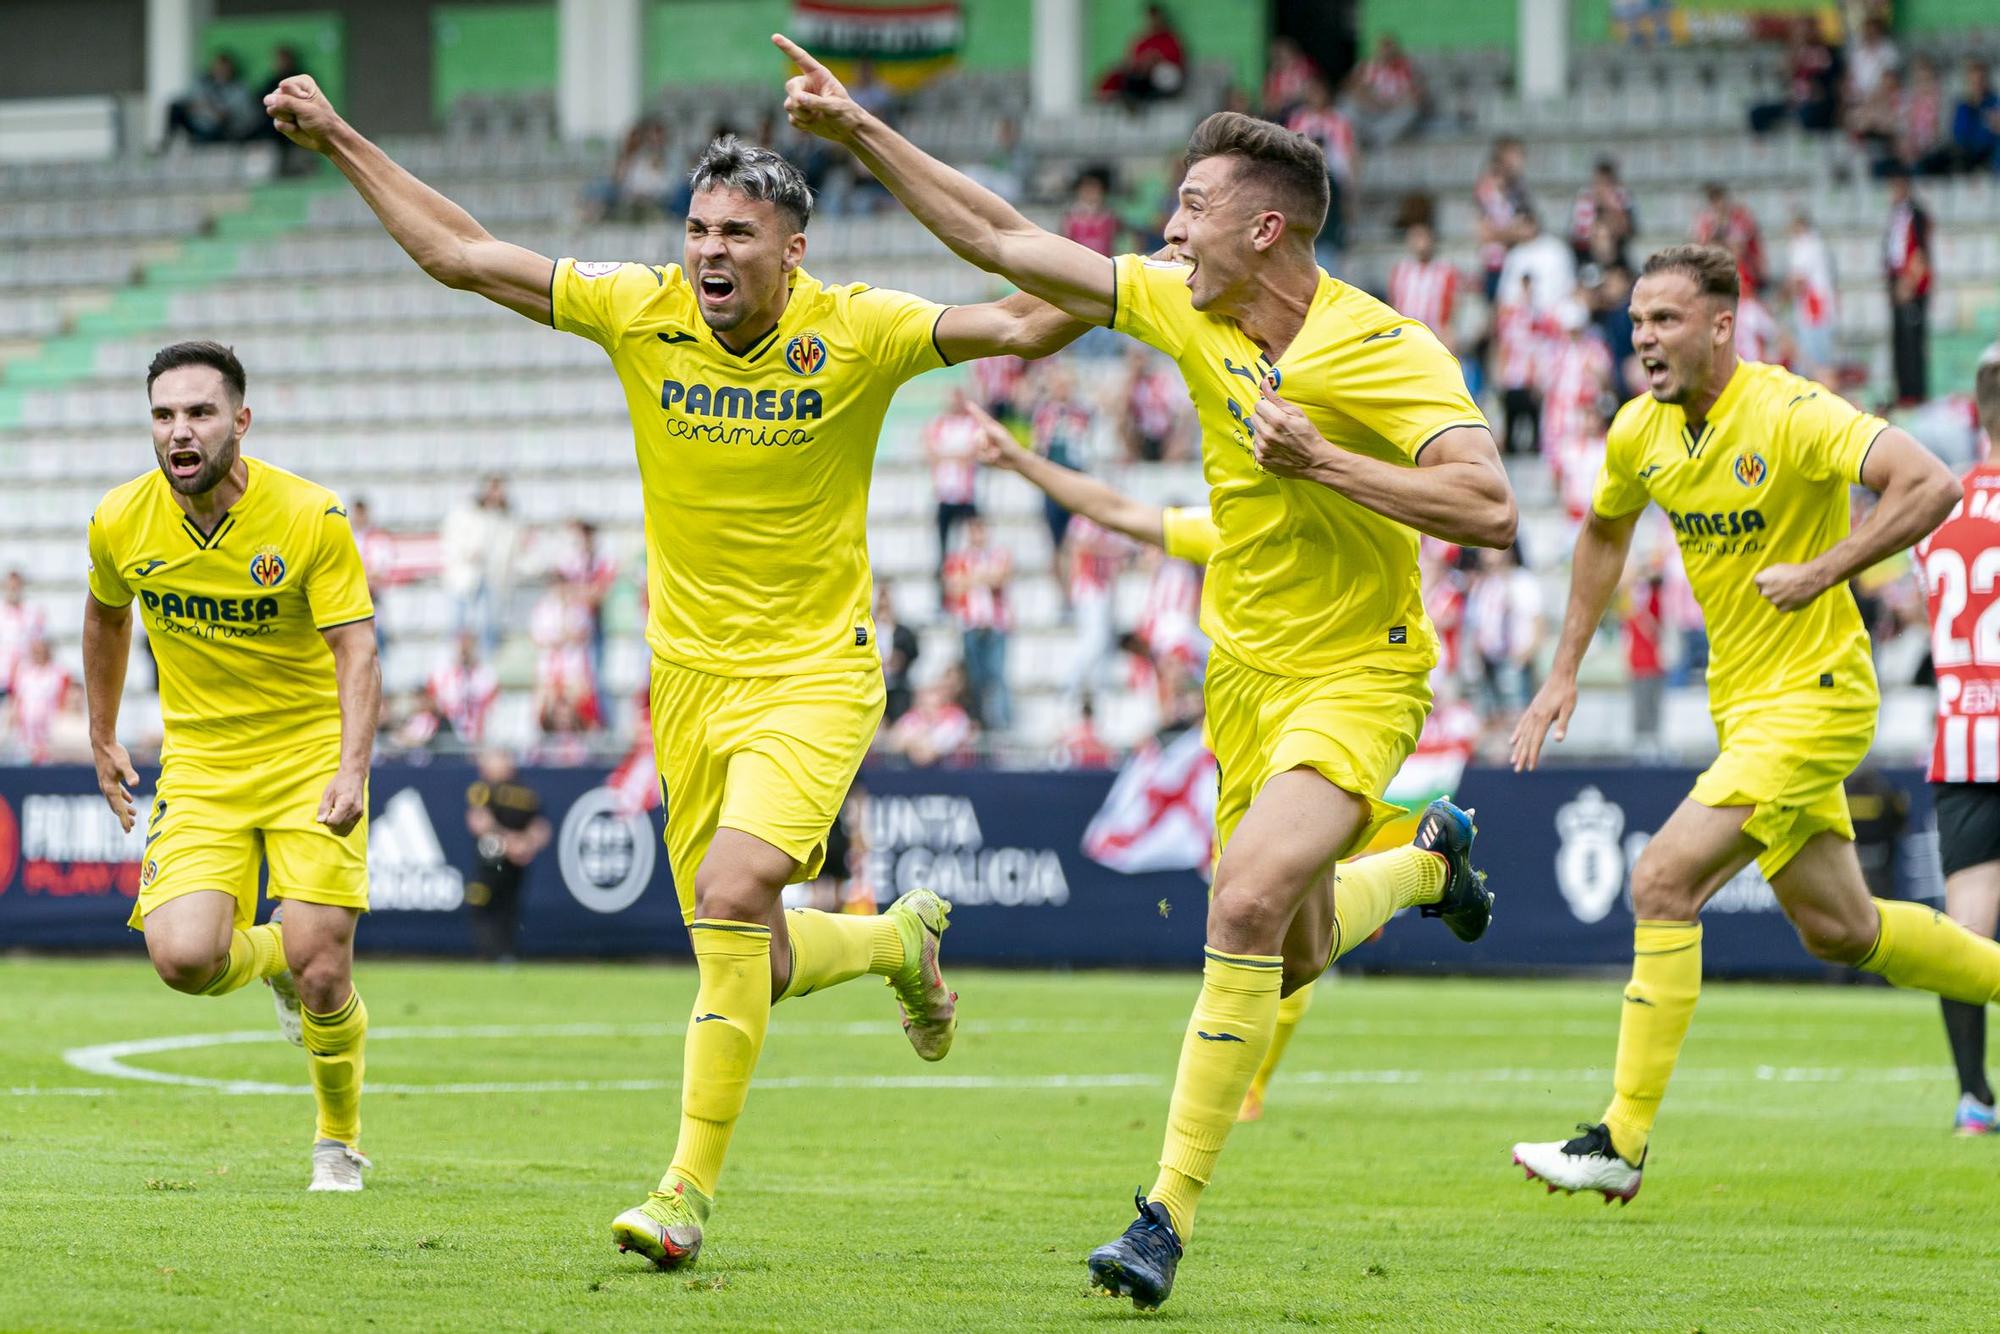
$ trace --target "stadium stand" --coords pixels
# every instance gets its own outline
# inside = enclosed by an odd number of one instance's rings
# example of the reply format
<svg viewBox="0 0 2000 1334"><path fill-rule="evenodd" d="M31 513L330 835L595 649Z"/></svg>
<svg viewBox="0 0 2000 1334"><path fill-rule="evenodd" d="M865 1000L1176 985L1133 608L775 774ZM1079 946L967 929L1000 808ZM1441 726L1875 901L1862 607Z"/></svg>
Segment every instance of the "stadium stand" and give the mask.
<svg viewBox="0 0 2000 1334"><path fill-rule="evenodd" d="M14 485L0 492L0 569L22 568L65 662L76 663L84 520L97 494L146 465L138 384L152 350L175 337L210 336L235 344L251 374L252 450L368 502L378 529L418 554L380 582L387 690L406 701L450 651L455 613L423 545L487 472L510 479L526 577L506 611L493 737L532 744L535 653L526 630L537 578L556 566L565 521L588 516L622 571L606 609L603 683L612 725L598 750L621 752L645 669L639 600L640 510L622 398L596 350L431 283L384 237L361 202L331 175L279 179L267 149L232 147L86 163L33 163L0 171L0 453ZM1479 268L1472 186L1496 133L1525 141L1528 185L1553 229L1600 158L1617 160L1641 221L1634 254L1687 238L1704 180L1724 182L1777 239L1794 206L1805 206L1830 245L1841 297L1838 351L1867 403L1882 401L1888 380L1888 309L1880 275L1885 196L1837 137L1744 133L1744 111L1771 79L1777 47L1597 51L1576 63L1574 96L1555 105L1519 101L1503 53L1455 51L1426 58L1426 83L1439 91L1426 132L1369 154L1342 277L1379 293L1402 246L1391 225L1405 195L1432 196L1442 256L1470 274ZM677 259L680 242L671 221L583 224L581 202L611 157L607 146L556 143L547 96L461 98L443 135L386 141L389 152L502 235L558 256ZM1056 123L1030 116L1026 74L964 72L913 96L899 119L916 141L969 165L1009 152L1002 123L1018 124L1030 211L1049 224L1079 169L1105 167L1124 188L1127 217L1146 214L1193 119L1228 98L1228 71L1196 65L1186 95L1133 114L1102 105ZM1013 729L994 740L998 759L1044 756L1075 714L1066 694L1073 640L1038 498L1013 477L982 477L979 503L1014 556ZM957 369L915 381L899 396L884 433L870 510L874 564L923 642L919 680L929 680L959 656L932 580L939 558L920 432L966 375ZM2000 321L2000 176L1925 181L1919 189L1937 224L1932 326L1933 385L1951 391ZM811 226L808 266L823 279L894 285L946 303L983 299L995 291L905 216L824 215ZM774 110L768 86L677 88L650 107L672 129L668 161L684 164L714 126L768 127ZM1545 462L1514 459L1524 538L1553 628L1570 531ZM1622 653L1602 639L1574 735L1610 753L1629 744ZM1121 463L1112 412L1099 412L1094 467L1149 499L1196 498L1203 488L1193 465ZM1911 756L1928 743L1928 697L1885 672L1884 751ZM1131 745L1156 725L1151 698L1123 690L1097 702L1099 730L1115 746ZM1666 735L1697 755L1712 737L1699 691L1669 691ZM1073 353L1087 394L1107 394L1118 378L1118 341L1091 339ZM1132 625L1146 596L1147 575L1131 567L1117 582L1118 623ZM142 697L152 678L141 664L130 689ZM1485 311L1465 306L1468 333Z"/></svg>

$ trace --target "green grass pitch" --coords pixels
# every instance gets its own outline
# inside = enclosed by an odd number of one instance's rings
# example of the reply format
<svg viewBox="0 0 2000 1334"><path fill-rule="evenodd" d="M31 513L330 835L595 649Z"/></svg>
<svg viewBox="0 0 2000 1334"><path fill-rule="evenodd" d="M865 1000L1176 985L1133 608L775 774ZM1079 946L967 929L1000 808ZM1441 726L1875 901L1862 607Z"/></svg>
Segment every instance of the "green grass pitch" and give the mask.
<svg viewBox="0 0 2000 1334"><path fill-rule="evenodd" d="M869 980L779 1007L698 1268L664 1275L607 1244L610 1217L643 1196L670 1157L691 972L677 968L368 963L360 976L373 1019L364 1145L378 1164L361 1196L305 1194L311 1115L301 1057L278 1039L262 987L215 1002L169 994L141 961L0 961L0 1329L979 1329L1108 1328L1139 1319L1185 1329L1992 1329L1999 1295L2000 1143L1948 1136L1953 1090L1934 1001L1884 990L1711 986L1704 997L1636 1204L1547 1195L1508 1163L1511 1140L1555 1137L1602 1107L1614 1045L1617 983L1345 979L1326 985L1295 1040L1263 1121L1235 1133L1170 1304L1151 1318L1086 1290L1082 1256L1126 1225L1133 1187L1149 1183L1193 976L955 972L964 1023L949 1061L924 1067L905 1046L886 990ZM262 1091L140 1081L120 1070L193 1077ZM141 1040L232 1033L249 1038L130 1047Z"/></svg>

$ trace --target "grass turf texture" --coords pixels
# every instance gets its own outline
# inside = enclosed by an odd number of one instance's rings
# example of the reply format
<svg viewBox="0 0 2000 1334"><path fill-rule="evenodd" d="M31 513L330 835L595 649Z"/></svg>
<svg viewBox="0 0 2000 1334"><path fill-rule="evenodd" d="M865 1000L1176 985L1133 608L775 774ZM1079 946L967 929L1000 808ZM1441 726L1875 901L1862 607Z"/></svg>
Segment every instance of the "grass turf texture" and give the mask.
<svg viewBox="0 0 2000 1334"><path fill-rule="evenodd" d="M1345 979L1327 987L1295 1038L1262 1122L1237 1129L1170 1304L1152 1318L1086 1291L1082 1257L1127 1224L1132 1187L1151 1180L1174 1060L1196 977L955 972L963 1025L949 1061L925 1068L906 1047L885 988L864 982L779 1007L698 1267L666 1275L609 1247L609 1219L648 1190L670 1155L678 1105L673 1088L369 1094L363 1143L378 1165L361 1196L306 1195L311 1109L305 1093L236 1094L93 1075L63 1062L69 1047L175 1034L269 1030L269 1039L128 1056L150 1071L303 1086L300 1053L278 1040L263 987L215 1002L169 995L138 960L0 964L0 1328L822 1328L979 1329L1102 1326L1146 1318L1185 1328L1581 1329L1989 1328L2000 1279L1991 1260L2000 1143L1950 1138L1951 1082L1934 1001L1879 989L1709 987L1637 1203L1622 1209L1525 1185L1507 1155L1513 1139L1558 1137L1604 1102L1619 1002L1617 984ZM687 969L570 966L500 969L363 962L373 1085L674 1081L694 977ZM494 1035L445 1038L423 1030L482 1026Z"/></svg>

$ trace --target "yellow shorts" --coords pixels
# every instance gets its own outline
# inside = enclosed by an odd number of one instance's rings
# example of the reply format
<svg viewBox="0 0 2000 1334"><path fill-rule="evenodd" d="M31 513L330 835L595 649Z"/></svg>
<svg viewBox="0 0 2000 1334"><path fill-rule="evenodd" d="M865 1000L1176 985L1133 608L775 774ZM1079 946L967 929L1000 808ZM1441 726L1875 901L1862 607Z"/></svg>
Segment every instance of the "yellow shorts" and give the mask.
<svg viewBox="0 0 2000 1334"><path fill-rule="evenodd" d="M1341 856L1364 847L1377 830L1406 812L1381 797L1415 747L1433 698L1426 673L1362 667L1328 676L1300 678L1271 675L1255 670L1219 650L1212 652L1205 685L1207 739L1218 760L1217 856L1263 786L1274 776L1301 766L1313 768L1338 787L1366 801L1371 816L1341 851Z"/></svg>
<svg viewBox="0 0 2000 1334"><path fill-rule="evenodd" d="M142 929L145 915L166 901L197 891L217 890L235 895L237 928L251 926L256 916L260 861L269 862L268 897L368 910L367 816L342 838L314 819L325 790L338 768L338 747L302 757L290 753L223 764L179 756L164 763L148 818L140 891L128 925Z"/></svg>
<svg viewBox="0 0 2000 1334"><path fill-rule="evenodd" d="M1690 795L1693 801L1711 807L1754 806L1743 832L1765 846L1756 861L1767 878L1775 875L1817 834L1826 830L1851 841L1854 837L1843 782L1868 754L1876 726L1875 708L1829 708L1779 703L1716 719L1721 747L1717 760L1698 777Z"/></svg>
<svg viewBox="0 0 2000 1334"><path fill-rule="evenodd" d="M774 677L733 677L710 674L654 658L651 682L652 724L666 807L665 843L684 920L693 921L695 876L719 826L756 836L792 856L801 867L798 879L816 878L823 864L827 838L877 731L886 704L883 677L878 669L845 670Z"/></svg>

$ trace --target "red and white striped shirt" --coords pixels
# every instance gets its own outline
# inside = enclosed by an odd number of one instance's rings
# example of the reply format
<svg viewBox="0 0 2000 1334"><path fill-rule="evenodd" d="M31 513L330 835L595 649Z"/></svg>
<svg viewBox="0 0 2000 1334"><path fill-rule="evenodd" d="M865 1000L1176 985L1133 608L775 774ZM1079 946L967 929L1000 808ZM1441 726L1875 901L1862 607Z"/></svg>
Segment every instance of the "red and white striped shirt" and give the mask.
<svg viewBox="0 0 2000 1334"><path fill-rule="evenodd" d="M2000 782L2000 464L1986 463L1972 470L1963 478L1964 496L1941 526L1916 547L1932 628L1932 655L1937 687L1937 720L1929 779L1934 782Z"/></svg>
<svg viewBox="0 0 2000 1334"><path fill-rule="evenodd" d="M439 667L430 675L427 686L431 699L459 740L469 745L476 745L483 740L486 717L499 693L497 674L491 666L481 663L469 668L456 659Z"/></svg>
<svg viewBox="0 0 2000 1334"><path fill-rule="evenodd" d="M1351 180L1355 161L1355 132L1351 120L1335 108L1318 109L1304 108L1294 112L1285 127L1317 143L1324 153L1329 173L1344 182Z"/></svg>
<svg viewBox="0 0 2000 1334"><path fill-rule="evenodd" d="M1203 572L1199 567L1185 560L1166 558L1155 567L1136 632L1155 656L1179 658L1192 665L1205 659L1207 643L1199 628Z"/></svg>
<svg viewBox="0 0 2000 1334"><path fill-rule="evenodd" d="M53 659L40 665L24 658L14 669L11 680L11 692L18 738L31 763L45 763L49 760L54 720L59 716L68 698L71 684L69 673Z"/></svg>
<svg viewBox="0 0 2000 1334"><path fill-rule="evenodd" d="M45 636L45 616L40 606L24 601L18 604L0 602L0 685L10 682L16 666L24 661L28 643Z"/></svg>
<svg viewBox="0 0 2000 1334"><path fill-rule="evenodd" d="M1578 338L1565 338L1549 347L1544 365L1542 426L1546 449L1570 445L1584 435L1585 409L1597 406L1611 386L1613 366L1608 347L1592 332Z"/></svg>
<svg viewBox="0 0 2000 1334"><path fill-rule="evenodd" d="M1126 408L1140 434L1155 440L1162 440L1171 433L1187 399L1185 388L1177 376L1161 365L1156 365L1133 380Z"/></svg>
<svg viewBox="0 0 2000 1334"><path fill-rule="evenodd" d="M1739 299L1735 324L1735 349L1740 360L1769 363L1780 363L1780 329L1776 320L1757 298L1745 294Z"/></svg>
<svg viewBox="0 0 2000 1334"><path fill-rule="evenodd" d="M1383 105L1397 105L1415 100L1417 84L1414 68L1406 58L1394 59L1371 59L1362 63L1357 71L1358 82Z"/></svg>
<svg viewBox="0 0 2000 1334"><path fill-rule="evenodd" d="M1389 304L1401 314L1419 321L1441 336L1448 335L1459 282L1458 272L1451 264L1434 258L1426 263L1407 257L1396 262L1391 269L1388 288Z"/></svg>
<svg viewBox="0 0 2000 1334"><path fill-rule="evenodd" d="M1012 564L1010 553L1001 548L989 545L981 547L964 547L948 556L944 565L947 609L961 628L1005 630L1011 628L1006 592Z"/></svg>
<svg viewBox="0 0 2000 1334"><path fill-rule="evenodd" d="M1073 517L1066 532L1065 545L1069 554L1068 588L1072 602L1109 595L1116 577L1119 565L1129 549L1129 542L1086 517L1079 515Z"/></svg>
<svg viewBox="0 0 2000 1334"><path fill-rule="evenodd" d="M936 499L940 504L971 504L975 501L977 472L976 451L980 429L975 419L965 412L950 412L931 421L924 429L924 447L930 463Z"/></svg>
<svg viewBox="0 0 2000 1334"><path fill-rule="evenodd" d="M1017 356L1008 355L977 359L969 364L979 400L988 411L998 415L1001 409L1013 405L1019 387L1027 374L1027 361Z"/></svg>

